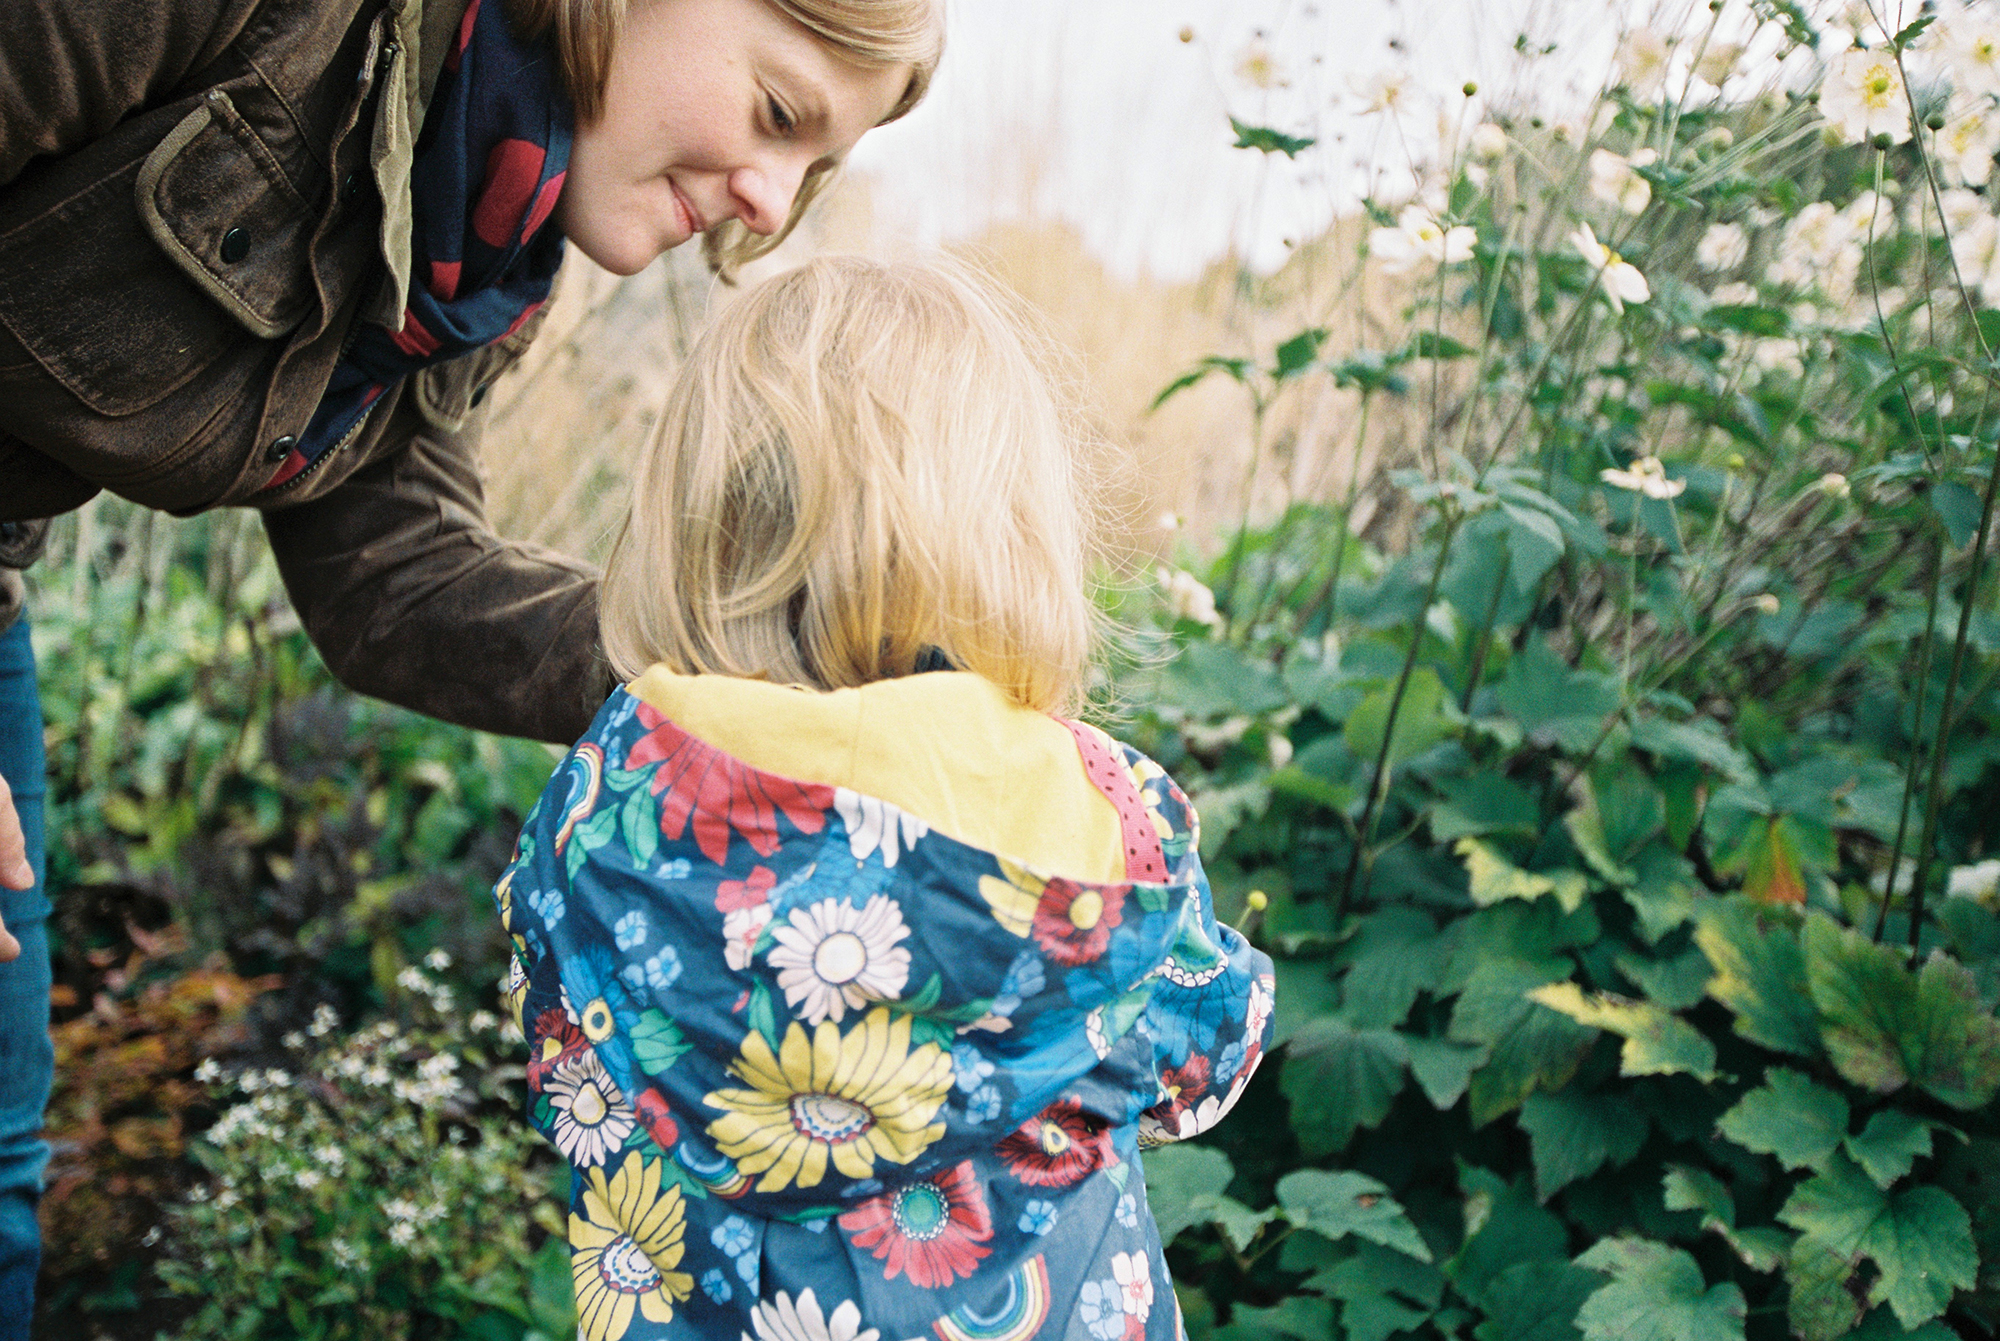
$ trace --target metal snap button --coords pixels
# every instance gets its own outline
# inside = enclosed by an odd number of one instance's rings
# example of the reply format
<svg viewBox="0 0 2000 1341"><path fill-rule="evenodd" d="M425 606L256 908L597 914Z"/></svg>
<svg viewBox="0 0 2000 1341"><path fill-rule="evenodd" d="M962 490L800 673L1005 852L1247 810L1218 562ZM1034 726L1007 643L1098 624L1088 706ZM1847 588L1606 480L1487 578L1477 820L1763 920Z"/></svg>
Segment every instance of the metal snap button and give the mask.
<svg viewBox="0 0 2000 1341"><path fill-rule="evenodd" d="M247 255L250 245L250 237L247 231L239 226L226 231L221 240L219 248L220 259L226 264L234 264L242 260Z"/></svg>
<svg viewBox="0 0 2000 1341"><path fill-rule="evenodd" d="M294 435L284 435L273 441L265 453L266 460L273 464L283 462L291 453L298 443Z"/></svg>

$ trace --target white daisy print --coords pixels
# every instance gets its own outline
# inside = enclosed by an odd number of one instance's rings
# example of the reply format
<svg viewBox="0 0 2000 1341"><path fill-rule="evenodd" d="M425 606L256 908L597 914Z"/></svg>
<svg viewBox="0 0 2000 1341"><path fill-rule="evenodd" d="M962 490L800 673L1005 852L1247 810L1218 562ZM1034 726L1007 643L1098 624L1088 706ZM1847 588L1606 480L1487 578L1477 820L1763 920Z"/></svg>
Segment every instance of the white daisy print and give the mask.
<svg viewBox="0 0 2000 1341"><path fill-rule="evenodd" d="M910 935L895 902L877 893L860 909L840 899L826 899L795 910L771 933L777 944L769 951L768 962L779 970L778 981L789 1003L808 1024L828 1019L839 1022L849 1008L858 1009L871 1000L894 1000L909 977L910 953L898 943Z"/></svg>
<svg viewBox="0 0 2000 1341"><path fill-rule="evenodd" d="M768 902L761 902L747 907L736 909L726 914L723 929L725 941L724 956L729 969L740 971L749 967L755 947L772 915L772 910Z"/></svg>
<svg viewBox="0 0 2000 1341"><path fill-rule="evenodd" d="M588 1049L560 1065L546 1083L545 1093L553 1112L553 1140L574 1166L602 1165L618 1150L635 1126L634 1114L615 1082L609 1077L595 1052Z"/></svg>
<svg viewBox="0 0 2000 1341"><path fill-rule="evenodd" d="M903 851L913 850L917 841L930 831L927 823L890 803L843 788L836 788L835 807L846 825L850 850L856 861L862 861L879 848L884 866L893 869Z"/></svg>
<svg viewBox="0 0 2000 1341"><path fill-rule="evenodd" d="M756 1341L877 1341L879 1330L874 1328L862 1329L858 1305L852 1300L843 1301L828 1319L810 1288L800 1292L795 1305L789 1294L779 1291L773 1300L759 1302L750 1319L756 1331ZM746 1332L742 1341L753 1341Z"/></svg>

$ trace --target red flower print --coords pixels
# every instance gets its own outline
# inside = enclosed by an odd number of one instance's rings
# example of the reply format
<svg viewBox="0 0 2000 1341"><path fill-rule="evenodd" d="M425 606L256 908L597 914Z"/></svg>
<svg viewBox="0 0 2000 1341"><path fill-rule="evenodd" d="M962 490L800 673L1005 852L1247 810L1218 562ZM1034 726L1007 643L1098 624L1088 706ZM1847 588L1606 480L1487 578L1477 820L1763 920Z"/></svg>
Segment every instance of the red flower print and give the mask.
<svg viewBox="0 0 2000 1341"><path fill-rule="evenodd" d="M744 881L723 880L717 885L716 909L724 914L764 904L777 879L772 871L760 865L753 868Z"/></svg>
<svg viewBox="0 0 2000 1341"><path fill-rule="evenodd" d="M532 1091L540 1092L546 1080L560 1064L581 1052L587 1045L587 1040L579 1028L570 1022L561 1007L551 1007L542 1011L536 1018L529 1036L529 1058L526 1070L527 1084Z"/></svg>
<svg viewBox="0 0 2000 1341"><path fill-rule="evenodd" d="M726 861L731 830L741 835L758 855L769 857L780 844L775 815L781 810L802 833L819 833L833 803L834 789L822 785L801 783L765 774L691 736L642 701L636 715L649 732L634 744L624 765L631 770L661 762L650 789L654 795L663 795L660 825L665 836L678 842L691 821L696 841L703 854L718 865Z"/></svg>
<svg viewBox="0 0 2000 1341"><path fill-rule="evenodd" d="M996 1149L1017 1179L1031 1186L1056 1187L1072 1185L1096 1170L1117 1163L1104 1120L1083 1111L1080 1101L1070 1098L1054 1102L1000 1141Z"/></svg>
<svg viewBox="0 0 2000 1341"><path fill-rule="evenodd" d="M1031 927L1034 939L1055 963L1072 967L1097 959L1107 946L1110 930L1120 924L1123 904L1129 885L1084 886L1062 878L1049 878L1037 904Z"/></svg>
<svg viewBox="0 0 2000 1341"><path fill-rule="evenodd" d="M1192 1108L1207 1092L1211 1077L1211 1067L1208 1057L1194 1053L1183 1065L1163 1070L1160 1078L1167 1097L1147 1110L1171 1131L1178 1131L1181 1114Z"/></svg>
<svg viewBox="0 0 2000 1341"><path fill-rule="evenodd" d="M971 1275L990 1249L978 1245L993 1236L990 1215L969 1161L922 1181L878 1196L839 1216L839 1223L857 1247L872 1249L877 1260L886 1260L884 1280L903 1274L918 1288L934 1289L949 1285L958 1277Z"/></svg>
<svg viewBox="0 0 2000 1341"><path fill-rule="evenodd" d="M640 1125L663 1151L670 1151L679 1139L678 1128L663 1097L655 1090L648 1088L640 1092L633 1104L634 1113Z"/></svg>

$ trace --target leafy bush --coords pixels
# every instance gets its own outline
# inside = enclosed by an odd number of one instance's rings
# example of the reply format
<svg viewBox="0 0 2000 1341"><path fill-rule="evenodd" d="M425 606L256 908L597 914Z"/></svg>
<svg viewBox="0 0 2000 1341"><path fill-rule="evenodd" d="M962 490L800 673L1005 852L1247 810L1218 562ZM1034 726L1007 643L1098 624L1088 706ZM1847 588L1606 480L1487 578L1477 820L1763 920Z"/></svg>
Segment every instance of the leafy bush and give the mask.
<svg viewBox="0 0 2000 1341"><path fill-rule="evenodd" d="M1623 79L1589 128L1491 122L1400 213L1383 208L1358 272L1415 276L1404 327L1375 349L1335 350L1313 319L1263 346L1210 358L1161 394L1219 375L1247 388L1252 455L1280 453L1312 395L1414 422L1410 450L1365 491L1358 464L1346 488L1241 525L1213 561L1166 574L1153 614L1164 646L1125 675L1129 735L1192 785L1222 914L1245 913L1279 961L1280 1053L1212 1138L1147 1157L1192 1336L1672 1339L1990 1334L2000 1322L2000 1022L1999 637L1988 554L1999 430L1992 415L1992 156L1998 84L1963 63L1977 28L1956 10L1871 41L1861 57L1920 87L1919 131L1842 140L1850 33L1825 33L1822 96L1721 100L1688 76L1714 26L1643 81L1648 34L1627 36ZM1810 62L1813 28L1801 9L1758 9ZM1246 149L1304 156L1314 136L1259 137L1237 129ZM1971 120L1974 149L1947 161L1946 141Z"/></svg>
<svg viewBox="0 0 2000 1341"><path fill-rule="evenodd" d="M548 1183L555 1161L520 1119L522 1067L498 1059L521 1043L490 1011L462 1017L447 986L414 967L400 974L412 1018L407 1027L385 1019L345 1037L334 1037L338 1016L325 1006L294 1042L306 1053L299 1073L250 1067L229 1078L211 1061L203 1073L220 1095L239 1094L194 1149L214 1179L169 1213L163 1228L170 1254L159 1273L172 1290L203 1301L178 1336L334 1341L338 1338L461 1337L487 1341L543 1341L575 1335L568 1255Z"/></svg>

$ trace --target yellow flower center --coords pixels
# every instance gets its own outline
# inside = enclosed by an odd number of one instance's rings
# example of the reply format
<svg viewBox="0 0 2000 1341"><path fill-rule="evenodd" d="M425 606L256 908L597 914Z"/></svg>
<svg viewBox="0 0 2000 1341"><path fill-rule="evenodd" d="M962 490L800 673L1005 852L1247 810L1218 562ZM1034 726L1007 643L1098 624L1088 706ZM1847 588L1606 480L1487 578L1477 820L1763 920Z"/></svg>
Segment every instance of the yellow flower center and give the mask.
<svg viewBox="0 0 2000 1341"><path fill-rule="evenodd" d="M1064 1154L1072 1147L1072 1141L1066 1130L1056 1123L1043 1122L1041 1133L1041 1144L1045 1153L1052 1156Z"/></svg>
<svg viewBox="0 0 2000 1341"><path fill-rule="evenodd" d="M570 1111L572 1119L581 1125L593 1126L602 1122L608 1114L609 1106L598 1086L593 1083L587 1083L578 1090L572 1101Z"/></svg>
<svg viewBox="0 0 2000 1341"><path fill-rule="evenodd" d="M613 1032L614 1022L611 1010L604 998L598 998L591 1001L580 1014L580 1026L587 1039L594 1043L606 1041Z"/></svg>
<svg viewBox="0 0 2000 1341"><path fill-rule="evenodd" d="M814 950L812 962L814 974L822 981L835 986L842 985L858 977L867 966L868 956L865 943L854 933L844 931L825 937Z"/></svg>
<svg viewBox="0 0 2000 1341"><path fill-rule="evenodd" d="M1076 896L1068 910L1068 917L1074 927L1084 932L1097 926L1103 916L1104 904L1102 896L1094 891L1084 891Z"/></svg>

